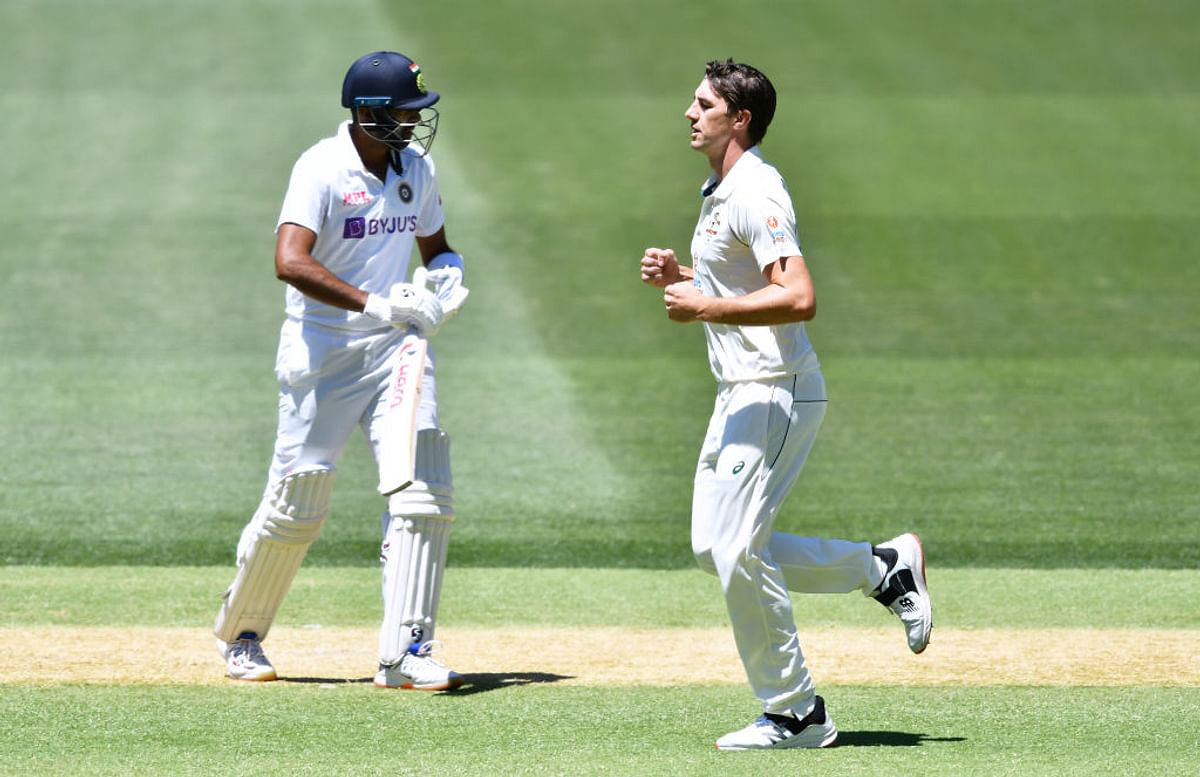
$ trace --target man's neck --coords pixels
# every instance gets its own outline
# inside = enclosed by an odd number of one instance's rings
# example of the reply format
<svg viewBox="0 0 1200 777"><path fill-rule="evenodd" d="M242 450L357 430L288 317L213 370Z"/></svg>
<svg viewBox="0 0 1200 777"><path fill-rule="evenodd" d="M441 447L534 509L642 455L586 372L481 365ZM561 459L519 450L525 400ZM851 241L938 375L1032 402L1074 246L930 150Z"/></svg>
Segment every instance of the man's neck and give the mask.
<svg viewBox="0 0 1200 777"><path fill-rule="evenodd" d="M352 140L365 169L381 180L386 179L390 159L388 147L369 137L358 125L352 124L350 129Z"/></svg>
<svg viewBox="0 0 1200 777"><path fill-rule="evenodd" d="M729 142L721 153L710 158L710 164L718 180L724 180L740 158L751 146L747 145L735 138Z"/></svg>

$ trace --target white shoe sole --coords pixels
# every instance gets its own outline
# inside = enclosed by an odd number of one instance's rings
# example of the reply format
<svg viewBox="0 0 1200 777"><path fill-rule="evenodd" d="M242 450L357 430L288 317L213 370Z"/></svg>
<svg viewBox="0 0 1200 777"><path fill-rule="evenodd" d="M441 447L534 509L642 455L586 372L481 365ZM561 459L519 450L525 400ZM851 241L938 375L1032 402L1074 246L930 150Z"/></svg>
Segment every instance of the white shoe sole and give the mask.
<svg viewBox="0 0 1200 777"><path fill-rule="evenodd" d="M920 654L927 648L930 641L933 626L932 609L932 601L929 595L926 579L926 570L924 549L919 536L914 533L907 534L913 539L917 547L917 553L919 557L919 575L915 564L913 567L916 592L928 605L925 611L925 617L922 626L923 639L917 648L910 647L913 653Z"/></svg>
<svg viewBox="0 0 1200 777"><path fill-rule="evenodd" d="M452 690L459 687L463 684L464 680L461 676L449 677L446 681L430 684L416 684L409 682L396 685L377 679L374 682L374 686L381 689L400 690L439 691Z"/></svg>
<svg viewBox="0 0 1200 777"><path fill-rule="evenodd" d="M742 744L738 743L722 744L719 739L715 746L719 751L740 751L770 749L816 749L830 747L837 741L838 732L832 721L827 719L826 724L809 726L799 734L792 736L773 744Z"/></svg>
<svg viewBox="0 0 1200 777"><path fill-rule="evenodd" d="M916 532L911 531L906 534L898 536L892 542L910 538L917 547L917 558L913 560L901 556L901 560L912 572L912 582L917 594L926 604L920 626L922 637L916 645L908 642L908 649L920 656L929 646L929 640L934 628L934 601L929 596L929 585L925 583L925 548ZM889 547L895 548L889 543Z"/></svg>
<svg viewBox="0 0 1200 777"><path fill-rule="evenodd" d="M231 672L227 672L227 677L233 680L243 682L268 682L278 680L275 670L270 670L257 674L251 674L249 673L239 676Z"/></svg>

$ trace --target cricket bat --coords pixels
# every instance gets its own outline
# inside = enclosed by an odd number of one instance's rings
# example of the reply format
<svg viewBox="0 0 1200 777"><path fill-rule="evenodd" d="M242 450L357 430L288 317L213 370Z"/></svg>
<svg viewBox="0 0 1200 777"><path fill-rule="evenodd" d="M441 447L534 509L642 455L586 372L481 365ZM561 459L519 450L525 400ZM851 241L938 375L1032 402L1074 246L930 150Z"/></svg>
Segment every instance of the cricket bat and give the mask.
<svg viewBox="0 0 1200 777"><path fill-rule="evenodd" d="M380 432L377 463L380 474L379 493L386 496L407 488L414 482L417 433L416 426L420 393L429 343L412 328L402 341L390 376L385 398L385 412ZM413 285L423 285L425 281L425 267L418 267L413 276Z"/></svg>

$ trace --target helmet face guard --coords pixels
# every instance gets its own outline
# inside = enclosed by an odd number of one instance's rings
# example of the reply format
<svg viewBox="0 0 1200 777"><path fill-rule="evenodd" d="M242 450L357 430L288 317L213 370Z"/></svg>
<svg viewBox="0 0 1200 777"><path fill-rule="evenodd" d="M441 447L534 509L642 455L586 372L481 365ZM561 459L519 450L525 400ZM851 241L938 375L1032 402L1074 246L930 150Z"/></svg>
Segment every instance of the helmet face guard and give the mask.
<svg viewBox="0 0 1200 777"><path fill-rule="evenodd" d="M412 147L421 157L428 153L436 135L440 115L435 108L409 109L391 107L392 99L388 97L358 97L353 99L355 110L354 119L366 134L397 152ZM418 117L416 121L400 121L393 113L398 111L414 112ZM363 119L362 110L368 114L369 119Z"/></svg>

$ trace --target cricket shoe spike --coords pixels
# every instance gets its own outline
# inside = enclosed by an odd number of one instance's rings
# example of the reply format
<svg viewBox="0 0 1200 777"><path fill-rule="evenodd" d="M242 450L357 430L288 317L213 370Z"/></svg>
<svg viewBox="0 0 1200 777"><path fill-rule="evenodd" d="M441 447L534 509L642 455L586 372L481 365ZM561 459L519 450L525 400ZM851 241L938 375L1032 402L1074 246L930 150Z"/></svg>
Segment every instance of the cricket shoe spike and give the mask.
<svg viewBox="0 0 1200 777"><path fill-rule="evenodd" d="M432 641L419 644L415 643L398 661L390 665L381 664L374 680L374 685L379 688L392 688L435 691L451 690L462 685L464 681L462 676L448 668L431 656L433 648L440 643Z"/></svg>
<svg viewBox="0 0 1200 777"><path fill-rule="evenodd" d="M277 679L276 671L262 650L261 643L254 634L248 632L240 635L238 639L228 643L217 640L218 650L226 663L227 675L232 679L246 681L273 681Z"/></svg>
<svg viewBox="0 0 1200 777"><path fill-rule="evenodd" d="M765 713L744 729L730 733L717 740L716 747L720 750L782 749L789 748L822 748L832 746L836 741L838 733L836 727L826 711L823 697L816 696L814 709L802 719L793 714L786 715Z"/></svg>
<svg viewBox="0 0 1200 777"><path fill-rule="evenodd" d="M912 533L907 533L874 547L875 555L885 560L890 566L874 598L898 616L905 628L908 645L913 653L920 654L928 646L933 625L932 604L926 584L924 552L919 537Z"/></svg>

